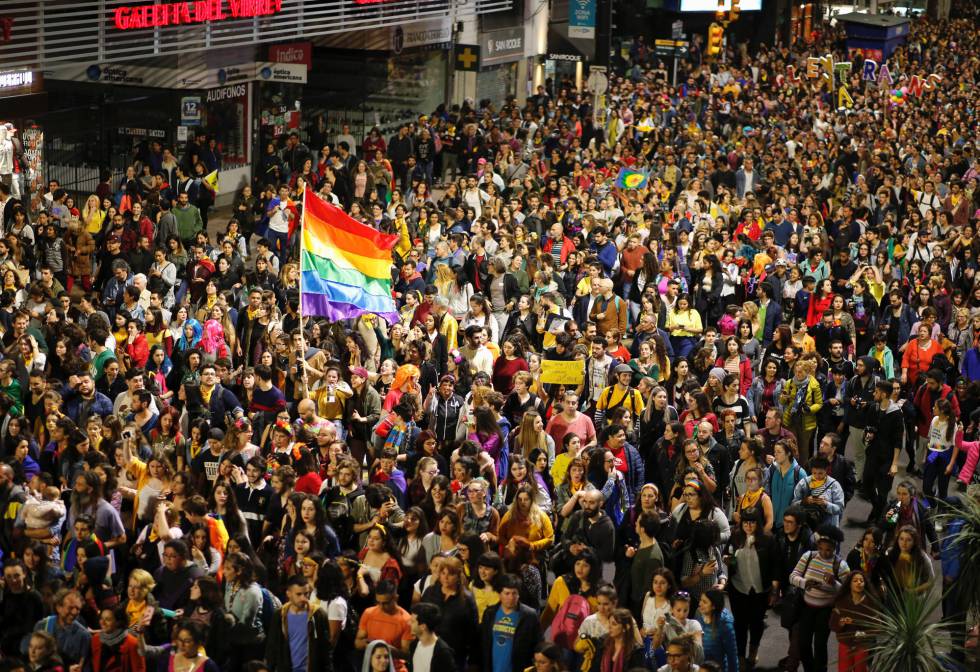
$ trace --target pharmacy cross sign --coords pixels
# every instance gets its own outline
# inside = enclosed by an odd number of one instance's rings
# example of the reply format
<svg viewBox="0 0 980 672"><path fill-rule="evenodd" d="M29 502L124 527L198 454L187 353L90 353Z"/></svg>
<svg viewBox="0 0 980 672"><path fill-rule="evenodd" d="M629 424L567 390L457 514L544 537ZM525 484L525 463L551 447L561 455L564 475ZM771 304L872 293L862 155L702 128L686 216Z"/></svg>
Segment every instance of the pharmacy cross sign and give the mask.
<svg viewBox="0 0 980 672"><path fill-rule="evenodd" d="M480 50L479 45L456 44L455 47L455 55L456 69L462 71L476 71L480 56Z"/></svg>

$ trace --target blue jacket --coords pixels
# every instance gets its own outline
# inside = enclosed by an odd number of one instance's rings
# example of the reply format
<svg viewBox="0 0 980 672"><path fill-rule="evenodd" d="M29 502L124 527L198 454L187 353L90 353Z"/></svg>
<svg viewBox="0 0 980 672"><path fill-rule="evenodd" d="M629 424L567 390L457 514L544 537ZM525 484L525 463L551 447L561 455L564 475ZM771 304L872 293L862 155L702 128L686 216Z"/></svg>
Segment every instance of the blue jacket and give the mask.
<svg viewBox="0 0 980 672"><path fill-rule="evenodd" d="M825 484L817 491L812 490L810 482L813 476L807 477L797 483L794 492L793 504L801 504L803 499L814 494L827 500L825 517L822 523L827 523L840 528L842 516L845 505L845 499L842 485L835 479L828 475Z"/></svg>
<svg viewBox="0 0 980 672"><path fill-rule="evenodd" d="M959 577L961 569L961 551L960 547L956 542L957 538L965 523L962 519L956 517L947 527L946 532L941 541L941 545L940 556L943 578L948 579L955 580Z"/></svg>
<svg viewBox="0 0 980 672"><path fill-rule="evenodd" d="M607 243L600 247L596 247L595 251L607 274L611 274L618 258L618 251L615 244L608 240Z"/></svg>
<svg viewBox="0 0 980 672"><path fill-rule="evenodd" d="M968 350L965 354L961 368L962 375L971 381L980 380L980 348L975 347Z"/></svg>
<svg viewBox="0 0 980 672"><path fill-rule="evenodd" d="M65 413L69 416L76 425L84 426L84 421L80 418L82 403L82 398L78 391L66 386L63 391L64 409ZM97 415L103 418L113 413L113 403L106 395L100 392L96 391L95 396L89 409L89 417L92 415Z"/></svg>
<svg viewBox="0 0 980 672"><path fill-rule="evenodd" d="M900 347L908 342L912 337L912 327L918 319L908 304L902 304L901 312L899 317L895 318L890 305L886 303L883 308L881 320L879 326L883 328L888 327L893 320L898 319L898 336L897 345Z"/></svg>
<svg viewBox="0 0 980 672"><path fill-rule="evenodd" d="M788 507L793 503L797 484L807 478L808 474L797 462L794 457L790 470L783 476L775 462L767 467L765 473L765 491L769 496L772 504L774 527L781 530L783 514Z"/></svg>
<svg viewBox="0 0 980 672"><path fill-rule="evenodd" d="M717 663L724 672L738 672L738 659L733 617L727 609L723 609L719 616L710 625L705 623L699 612L695 618L701 623L703 630L703 642L704 660Z"/></svg>

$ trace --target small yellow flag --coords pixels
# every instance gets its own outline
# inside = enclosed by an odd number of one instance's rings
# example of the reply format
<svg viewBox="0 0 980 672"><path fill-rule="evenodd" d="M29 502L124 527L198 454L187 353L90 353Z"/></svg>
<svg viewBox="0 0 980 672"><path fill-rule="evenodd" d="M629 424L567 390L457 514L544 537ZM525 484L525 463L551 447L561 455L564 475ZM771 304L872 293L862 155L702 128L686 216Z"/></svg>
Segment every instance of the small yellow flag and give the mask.
<svg viewBox="0 0 980 672"><path fill-rule="evenodd" d="M215 194L219 193L218 192L218 171L216 170L210 173L202 178L202 181L205 187L207 188Z"/></svg>

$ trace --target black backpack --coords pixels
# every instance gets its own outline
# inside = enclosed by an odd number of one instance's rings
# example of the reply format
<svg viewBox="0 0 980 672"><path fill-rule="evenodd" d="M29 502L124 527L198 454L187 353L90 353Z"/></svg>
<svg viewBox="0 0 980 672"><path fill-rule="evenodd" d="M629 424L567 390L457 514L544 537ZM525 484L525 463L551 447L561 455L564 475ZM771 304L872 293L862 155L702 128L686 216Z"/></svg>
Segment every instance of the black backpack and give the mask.
<svg viewBox="0 0 980 672"><path fill-rule="evenodd" d="M359 488L345 495L341 494L339 486L335 486L324 493L322 497L322 503L326 512L328 522L336 533L342 547L347 547L354 537L352 510L353 504L357 497L363 494L363 490Z"/></svg>

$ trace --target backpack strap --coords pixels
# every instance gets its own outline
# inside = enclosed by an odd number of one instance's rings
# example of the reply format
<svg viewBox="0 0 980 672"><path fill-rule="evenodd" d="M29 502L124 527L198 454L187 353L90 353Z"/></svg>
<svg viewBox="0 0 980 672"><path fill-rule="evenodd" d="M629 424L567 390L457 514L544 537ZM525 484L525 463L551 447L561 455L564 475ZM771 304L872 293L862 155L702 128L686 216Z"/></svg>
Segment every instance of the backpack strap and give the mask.
<svg viewBox="0 0 980 672"><path fill-rule="evenodd" d="M806 580L806 574L813 558L814 551L807 551L807 559L802 574L805 583Z"/></svg>

